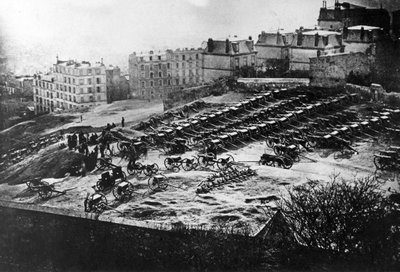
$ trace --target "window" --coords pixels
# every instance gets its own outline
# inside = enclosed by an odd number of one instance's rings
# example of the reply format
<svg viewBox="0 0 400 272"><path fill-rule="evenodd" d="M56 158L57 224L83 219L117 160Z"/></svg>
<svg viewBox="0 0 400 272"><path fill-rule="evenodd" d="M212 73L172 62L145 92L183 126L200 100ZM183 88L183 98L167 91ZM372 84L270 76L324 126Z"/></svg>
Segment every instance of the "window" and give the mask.
<svg viewBox="0 0 400 272"><path fill-rule="evenodd" d="M146 77L145 76L145 72L142 72L141 75L142 78Z"/></svg>
<svg viewBox="0 0 400 272"><path fill-rule="evenodd" d="M162 80L159 80L159 86L162 86L163 85Z"/></svg>
<svg viewBox="0 0 400 272"><path fill-rule="evenodd" d="M92 79L90 78L87 79L87 84L91 85L92 83Z"/></svg>
<svg viewBox="0 0 400 272"><path fill-rule="evenodd" d="M167 82L169 87L170 85L171 87L171 80L169 78Z"/></svg>
<svg viewBox="0 0 400 272"><path fill-rule="evenodd" d="M88 89L88 93L92 93L92 88L90 87L86 88Z"/></svg>
<svg viewBox="0 0 400 272"><path fill-rule="evenodd" d="M75 95L76 90L74 86L73 88L73 92Z"/></svg>
<svg viewBox="0 0 400 272"><path fill-rule="evenodd" d="M98 101L102 100L101 99L101 96L99 94L97 97Z"/></svg>
<svg viewBox="0 0 400 272"><path fill-rule="evenodd" d="M186 79L184 78L183 77L182 84L186 84Z"/></svg>
<svg viewBox="0 0 400 272"><path fill-rule="evenodd" d="M253 54L251 57L251 65L254 66L255 64L255 57Z"/></svg>
<svg viewBox="0 0 400 272"><path fill-rule="evenodd" d="M235 68L238 69L239 69L239 58L235 58Z"/></svg>
<svg viewBox="0 0 400 272"><path fill-rule="evenodd" d="M151 57L150 55L149 60L152 61L152 56Z"/></svg>
<svg viewBox="0 0 400 272"><path fill-rule="evenodd" d="M199 59L199 54L196 54L196 59Z"/></svg>
<svg viewBox="0 0 400 272"><path fill-rule="evenodd" d="M145 82L143 80L141 83L141 87L144 88L145 88Z"/></svg>
<svg viewBox="0 0 400 272"><path fill-rule="evenodd" d="M73 100L75 103L76 101L76 97L74 95Z"/></svg>
<svg viewBox="0 0 400 272"><path fill-rule="evenodd" d="M182 55L182 60L185 61L185 55Z"/></svg>
<svg viewBox="0 0 400 272"><path fill-rule="evenodd" d="M57 91L57 98L59 98L59 93Z"/></svg>
<svg viewBox="0 0 400 272"><path fill-rule="evenodd" d="M179 63L176 63L176 68L179 68Z"/></svg>
<svg viewBox="0 0 400 272"><path fill-rule="evenodd" d="M182 66L182 68L185 68L185 63L183 61Z"/></svg>
<svg viewBox="0 0 400 272"><path fill-rule="evenodd" d="M140 68L141 71L144 71L144 65L141 65Z"/></svg>
<svg viewBox="0 0 400 272"><path fill-rule="evenodd" d="M153 70L153 65L150 65L150 70Z"/></svg>
<svg viewBox="0 0 400 272"><path fill-rule="evenodd" d="M84 97L81 97L81 103L84 103Z"/></svg>
<svg viewBox="0 0 400 272"><path fill-rule="evenodd" d="M73 78L72 81L73 84L75 84L75 78Z"/></svg>
<svg viewBox="0 0 400 272"><path fill-rule="evenodd" d="M84 89L82 88L80 88L80 93L84 93Z"/></svg>
<svg viewBox="0 0 400 272"><path fill-rule="evenodd" d="M71 87L69 85L68 90L71 94Z"/></svg>
<svg viewBox="0 0 400 272"><path fill-rule="evenodd" d="M248 61L247 57L244 57L243 60L243 64L244 66L248 66Z"/></svg>
<svg viewBox="0 0 400 272"><path fill-rule="evenodd" d="M174 80L176 81L176 85L179 85L179 79Z"/></svg>
<svg viewBox="0 0 400 272"><path fill-rule="evenodd" d="M100 75L100 69L98 67L96 70L96 74L99 75Z"/></svg>
<svg viewBox="0 0 400 272"><path fill-rule="evenodd" d="M158 56L158 60L161 60L161 56ZM161 65L161 64L160 63L160 65Z"/></svg>
<svg viewBox="0 0 400 272"><path fill-rule="evenodd" d="M68 78L68 83L71 84L71 78Z"/></svg>
<svg viewBox="0 0 400 272"><path fill-rule="evenodd" d="M101 78L96 78L96 83L99 84L101 83Z"/></svg>
<svg viewBox="0 0 400 272"><path fill-rule="evenodd" d="M160 62L158 65L159 70L160 69L162 68L162 64Z"/></svg>
<svg viewBox="0 0 400 272"><path fill-rule="evenodd" d="M97 93L100 93L101 91L101 87L97 87Z"/></svg>
<svg viewBox="0 0 400 272"><path fill-rule="evenodd" d="M143 57L140 57L140 61L143 62L144 58L143 60Z"/></svg>
<svg viewBox="0 0 400 272"><path fill-rule="evenodd" d="M37 96L38 94L38 89L35 89L35 92Z"/></svg>
<svg viewBox="0 0 400 272"><path fill-rule="evenodd" d="M64 78L64 83L66 83L67 82L67 78L65 76Z"/></svg>
<svg viewBox="0 0 400 272"><path fill-rule="evenodd" d="M154 82L152 81L150 81L150 87L153 87L154 86Z"/></svg>
<svg viewBox="0 0 400 272"><path fill-rule="evenodd" d="M83 73L83 70L81 70L83 69L79 70L79 75L81 75L82 77Z"/></svg>
<svg viewBox="0 0 400 272"><path fill-rule="evenodd" d="M79 83L80 85L84 85L84 79L79 79Z"/></svg>
<svg viewBox="0 0 400 272"><path fill-rule="evenodd" d="M161 79L162 75L162 72L159 72L159 76Z"/></svg>
<svg viewBox="0 0 400 272"><path fill-rule="evenodd" d="M154 78L154 75L152 71L150 74L150 78Z"/></svg>
<svg viewBox="0 0 400 272"><path fill-rule="evenodd" d="M71 95L69 95L69 101L72 101Z"/></svg>
<svg viewBox="0 0 400 272"><path fill-rule="evenodd" d="M87 74L90 75L92 74L92 69L87 69Z"/></svg>
<svg viewBox="0 0 400 272"><path fill-rule="evenodd" d="M171 77L171 75L172 74L168 73L168 77Z"/></svg>

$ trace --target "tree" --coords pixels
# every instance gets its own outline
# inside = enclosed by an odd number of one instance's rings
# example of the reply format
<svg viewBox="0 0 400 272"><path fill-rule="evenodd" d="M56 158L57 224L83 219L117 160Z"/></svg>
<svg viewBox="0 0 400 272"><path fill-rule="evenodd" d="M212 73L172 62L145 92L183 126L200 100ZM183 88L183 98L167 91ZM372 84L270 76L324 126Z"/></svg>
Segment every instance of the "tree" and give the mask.
<svg viewBox="0 0 400 272"><path fill-rule="evenodd" d="M336 175L332 181L328 183L312 180L305 184L288 189L288 196L283 198L279 204L280 208L292 230L309 249L323 250L331 259L350 260L350 263L356 263L370 266L389 267L398 266L400 242L399 231L399 225L395 226L391 218L396 208L388 200L380 188L379 183L372 178L356 179L352 181L339 180Z"/></svg>

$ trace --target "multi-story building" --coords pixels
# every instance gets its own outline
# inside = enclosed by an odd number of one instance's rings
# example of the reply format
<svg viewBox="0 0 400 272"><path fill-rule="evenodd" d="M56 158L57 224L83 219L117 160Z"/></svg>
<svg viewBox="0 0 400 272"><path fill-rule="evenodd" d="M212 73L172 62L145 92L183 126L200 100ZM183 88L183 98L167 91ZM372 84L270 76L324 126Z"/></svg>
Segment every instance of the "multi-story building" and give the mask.
<svg viewBox="0 0 400 272"><path fill-rule="evenodd" d="M238 75L239 70L243 67L256 67L256 60L257 52L254 46L254 42L250 36L248 39L240 39L235 36L232 38L214 40L210 38L208 40L203 53L203 69L204 81L207 82L221 77Z"/></svg>
<svg viewBox="0 0 400 272"><path fill-rule="evenodd" d="M344 51L344 47L342 43L342 38L341 33L330 31L317 30L307 31L300 31L295 35L289 50L289 69L293 71L303 71L307 74L310 69L310 58L317 57L323 55L337 53Z"/></svg>
<svg viewBox="0 0 400 272"><path fill-rule="evenodd" d="M372 9L361 6L356 5L346 2L340 3L339 0L335 0L334 7L330 8L327 7L327 2L328 1L324 0L322 8L320 10L318 21L318 25L323 29L327 30L328 29L337 31L343 28L344 26L349 27L357 25L367 25L374 26L382 28L388 33L390 29L390 22L391 20L389 12L381 7L379 8Z"/></svg>
<svg viewBox="0 0 400 272"><path fill-rule="evenodd" d="M204 81L201 68L202 64L202 49L186 49L178 49L174 51L169 49L162 52L149 51L148 53L134 53L129 56L129 73L131 92L132 96L136 98L147 99L162 99L168 93L177 88L183 88L200 84Z"/></svg>
<svg viewBox="0 0 400 272"><path fill-rule="evenodd" d="M375 55L376 49L376 43L383 38L384 34L382 28L363 25L357 25L359 26L348 27L344 27L343 32L343 43L345 46L345 52L360 52Z"/></svg>
<svg viewBox="0 0 400 272"><path fill-rule="evenodd" d="M66 61L61 61L57 59L57 63L53 65L53 69L52 73L44 75L36 75L34 87L34 99L36 111L40 112L45 111L51 112L57 108L62 110L88 106L96 102L106 101L106 69L103 63L98 62L93 65L89 62L84 61L80 63L72 60Z"/></svg>
<svg viewBox="0 0 400 272"><path fill-rule="evenodd" d="M255 45L257 52L257 66L264 67L267 69L271 69L288 70L289 48L292 43L295 33L293 32L288 32L288 33L277 31L279 32L269 33L263 31L258 37L257 43Z"/></svg>
<svg viewBox="0 0 400 272"><path fill-rule="evenodd" d="M107 98L107 102L110 103L113 101L120 100L128 99L130 95L129 84L129 82L126 77L127 76L121 75L121 71L119 67L110 65L106 69L106 78Z"/></svg>

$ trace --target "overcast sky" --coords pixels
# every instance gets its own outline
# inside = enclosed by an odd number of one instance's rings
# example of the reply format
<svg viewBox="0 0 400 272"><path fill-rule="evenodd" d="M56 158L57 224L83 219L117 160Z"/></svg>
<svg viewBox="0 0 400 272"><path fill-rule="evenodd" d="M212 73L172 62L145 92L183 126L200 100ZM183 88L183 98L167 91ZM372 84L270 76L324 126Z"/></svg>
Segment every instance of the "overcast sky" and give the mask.
<svg viewBox="0 0 400 272"><path fill-rule="evenodd" d="M114 64L127 67L128 55L134 51L184 47L200 47L201 43L211 37L216 38L237 35L246 37L250 35L256 39L261 30L275 31L279 28L292 31L300 26L310 27L315 26L322 0L159 0L0 0L0 32L6 39L7 48L14 66L19 71L28 71L41 65L45 67L54 62L57 53L61 59L98 60L103 57L106 64ZM354 0L355 3L366 2L370 5L379 5L379 0ZM328 0L328 6L332 6L335 0ZM384 3L400 2L384 0Z"/></svg>

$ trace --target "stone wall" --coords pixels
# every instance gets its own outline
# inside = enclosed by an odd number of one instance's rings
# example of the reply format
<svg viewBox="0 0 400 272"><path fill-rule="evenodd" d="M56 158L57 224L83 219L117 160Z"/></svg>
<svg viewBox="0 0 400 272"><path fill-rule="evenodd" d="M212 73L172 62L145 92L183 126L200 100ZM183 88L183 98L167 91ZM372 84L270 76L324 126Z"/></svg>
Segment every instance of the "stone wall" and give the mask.
<svg viewBox="0 0 400 272"><path fill-rule="evenodd" d="M310 59L310 85L317 87L324 87L328 88L341 86L345 85L349 77L365 78L371 76L371 65L373 60L363 53L345 53L339 54L322 56Z"/></svg>

